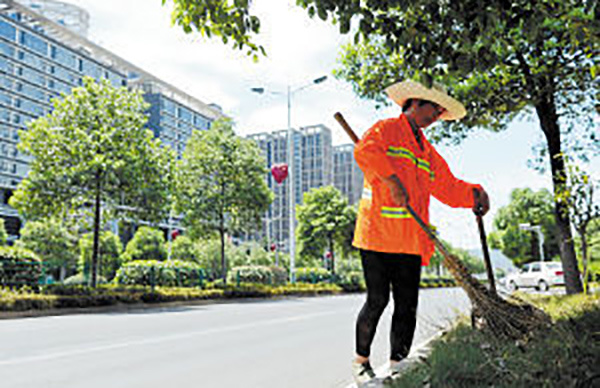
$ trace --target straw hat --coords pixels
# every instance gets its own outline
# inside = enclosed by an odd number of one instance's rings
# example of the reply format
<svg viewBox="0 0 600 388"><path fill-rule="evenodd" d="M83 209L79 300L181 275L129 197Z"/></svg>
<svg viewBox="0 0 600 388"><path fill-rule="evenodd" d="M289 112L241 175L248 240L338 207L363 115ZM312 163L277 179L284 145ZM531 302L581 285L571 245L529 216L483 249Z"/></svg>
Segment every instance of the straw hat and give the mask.
<svg viewBox="0 0 600 388"><path fill-rule="evenodd" d="M392 100L402 107L408 99L414 99L427 100L436 103L447 110L438 119L449 121L462 119L466 114L466 110L463 104L448 95L444 87L434 81L430 88L418 82L411 80L406 80L394 84L386 88L385 91Z"/></svg>

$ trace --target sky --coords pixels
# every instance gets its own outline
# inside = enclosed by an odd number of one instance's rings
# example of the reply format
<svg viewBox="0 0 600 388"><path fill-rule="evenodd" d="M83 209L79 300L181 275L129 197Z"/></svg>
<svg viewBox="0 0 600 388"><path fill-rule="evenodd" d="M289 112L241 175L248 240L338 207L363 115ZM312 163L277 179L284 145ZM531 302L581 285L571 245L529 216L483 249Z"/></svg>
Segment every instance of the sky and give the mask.
<svg viewBox="0 0 600 388"><path fill-rule="evenodd" d="M261 18L261 32L256 41L264 46L268 55L256 63L242 52L215 40L206 40L198 34L187 35L177 26L172 26L170 17L171 1L162 7L160 0L62 0L82 7L90 13L89 39L139 67L206 103L215 103L221 106L225 114L235 119L237 133L241 135L287 128L287 88L294 90L309 84L317 78L327 74L328 80L291 94L291 123L293 127L323 124L331 129L334 144L351 143L332 115L341 111L359 136L378 120L399 115L401 110L396 105L376 110L375 103L355 97L350 84L336 79L332 76L342 45L350 40L352 36L340 35L336 27L328 23L310 19L305 11L295 5L295 0L253 0L252 12ZM490 196L492 208L484 218L486 232L491 232L493 218L499 208L508 204L510 192L515 188L552 189L550 174L540 174L527 166L527 161L535 156L532 147L544 141L537 118L525 121L513 122L505 132L493 133L483 130L475 131L458 146L437 146L438 151L447 161L453 173L465 181L482 184ZM480 247L479 234L474 215L467 209L452 209L432 199L430 222L439 229L441 237L457 247L471 249ZM600 164L597 158L588 167L596 178L600 177ZM264 87L266 92L259 95L250 90L254 87Z"/></svg>

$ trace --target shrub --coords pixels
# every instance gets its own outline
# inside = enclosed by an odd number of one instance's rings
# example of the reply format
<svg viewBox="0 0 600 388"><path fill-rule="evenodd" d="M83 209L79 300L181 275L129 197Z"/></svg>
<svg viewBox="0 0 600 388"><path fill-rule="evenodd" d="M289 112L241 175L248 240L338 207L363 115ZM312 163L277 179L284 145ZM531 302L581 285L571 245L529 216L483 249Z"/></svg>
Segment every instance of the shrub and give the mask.
<svg viewBox="0 0 600 388"><path fill-rule="evenodd" d="M170 258L173 260L189 261L194 262L198 262L198 251L193 241L189 237L184 235L179 235L175 240L171 242L171 254ZM166 248L168 252L168 246L169 242L167 242Z"/></svg>
<svg viewBox="0 0 600 388"><path fill-rule="evenodd" d="M25 286L36 287L42 275L42 265L40 260L35 253L22 248L14 247L0 246L0 285L12 287L21 287Z"/></svg>
<svg viewBox="0 0 600 388"><path fill-rule="evenodd" d="M32 309L47 309L53 307L56 297L47 295L43 295L34 293L26 287L24 287L18 291L8 289L0 287L0 311L22 311Z"/></svg>
<svg viewBox="0 0 600 388"><path fill-rule="evenodd" d="M282 285L287 283L288 281L288 271L286 268L274 266L271 266L270 268L273 275L273 283L271 284L278 285Z"/></svg>
<svg viewBox="0 0 600 388"><path fill-rule="evenodd" d="M273 284L274 280L273 272L270 267L257 265L245 266L233 267L228 273L227 282L231 284L236 284L239 282L251 283L266 284Z"/></svg>
<svg viewBox="0 0 600 388"><path fill-rule="evenodd" d="M119 284L157 286L170 286L195 287L199 286L204 277L204 272L197 264L185 261L173 260L163 262L152 260L140 260L127 263L119 269L115 278L115 282Z"/></svg>
<svg viewBox="0 0 600 388"><path fill-rule="evenodd" d="M352 292L365 291L366 287L364 280L362 271L353 271L345 274L341 276L337 284L342 287L344 291L348 292Z"/></svg>
<svg viewBox="0 0 600 388"><path fill-rule="evenodd" d="M35 253L44 264L51 269L52 275L56 278L62 278L68 270L73 272L77 259L76 248L76 238L67 228L63 223L55 219L50 218L39 221L30 221L25 224L21 231L20 239L15 242L15 246L29 250ZM63 271L59 272L59 268L63 268Z"/></svg>
<svg viewBox="0 0 600 388"><path fill-rule="evenodd" d="M323 268L315 267L306 267L302 268L296 268L296 280L299 282L312 283L325 282L330 280L331 276L330 272Z"/></svg>
<svg viewBox="0 0 600 388"><path fill-rule="evenodd" d="M167 259L167 252L165 248L163 233L158 230L145 226L141 226L136 232L133 238L127 245L123 257L124 262L143 260L153 260L162 261Z"/></svg>

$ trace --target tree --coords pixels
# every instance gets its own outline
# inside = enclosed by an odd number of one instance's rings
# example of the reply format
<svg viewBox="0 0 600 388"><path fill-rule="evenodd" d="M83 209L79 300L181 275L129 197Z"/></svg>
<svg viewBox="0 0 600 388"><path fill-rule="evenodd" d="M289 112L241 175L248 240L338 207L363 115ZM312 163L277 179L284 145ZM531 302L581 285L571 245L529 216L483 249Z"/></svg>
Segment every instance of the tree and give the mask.
<svg viewBox="0 0 600 388"><path fill-rule="evenodd" d="M71 233L64 223L55 218L50 218L42 220L26 222L21 231L21 236L15 243L16 246L29 250L35 253L50 270L62 281L65 277L68 271L72 271L77 261L76 246L76 236ZM58 269L58 273L54 271Z"/></svg>
<svg viewBox="0 0 600 388"><path fill-rule="evenodd" d="M0 245L6 245L8 239L8 235L5 226L5 222L3 218L0 218Z"/></svg>
<svg viewBox="0 0 600 388"><path fill-rule="evenodd" d="M538 247L537 235L520 229L519 224L540 225L544 238L544 252L546 257L552 257L558 254L560 250L558 243L558 231L553 213L553 196L546 188L535 192L528 188L523 189L514 189L511 193L511 200L508 205L499 209L493 221L493 231L490 235L495 247L499 245L503 253L519 266L541 256Z"/></svg>
<svg viewBox="0 0 600 388"><path fill-rule="evenodd" d="M9 201L26 219L33 220L50 216L66 217L76 215L92 218L94 235L91 284L95 287L101 221L112 213L121 218L156 222L164 218L166 212L167 196L170 189L172 150L160 146L160 141L153 138L152 132L144 127L147 120L144 110L148 107L140 93L113 87L105 80L96 84L93 79L85 76L83 87L73 89L72 94L53 101L53 112L29 123L29 130L20 132L19 149L33 157L28 174Z"/></svg>
<svg viewBox="0 0 600 388"><path fill-rule="evenodd" d="M174 6L172 13L172 22L181 26L184 32L191 33L194 29L209 38L213 36L220 37L223 43L227 44L232 41L233 47L241 50L247 48L247 54L253 56L257 60L257 51L266 56L265 48L252 42L250 35L258 33L260 28L260 21L258 17L249 14L249 8L251 1L245 0L237 0L231 5L229 1L213 0L173 0ZM168 1L162 0L163 5Z"/></svg>
<svg viewBox="0 0 600 388"><path fill-rule="evenodd" d="M547 143L544 153L548 158L551 169L555 194L563 191L561 177L565 175L565 162L562 156L565 143L582 151L590 147L596 152L600 152L593 116L599 108L600 84L594 81L600 70L600 5L594 0L523 0L486 2L485 7L475 0L441 2L434 0L398 1L299 0L298 4L307 10L308 14L337 24L342 34L353 31L356 44L348 46L341 60L342 68L336 72L337 76L352 83L359 96L383 101L382 88L398 79L426 75L426 84L430 84L432 75L443 76L455 96L466 104L469 116L459 122L438 126L430 136L432 140L449 139L458 142L474 128L486 128L496 131L504 130L510 121L520 115L537 115ZM215 0L175 0L174 20L190 33L193 27L210 36L210 31L217 31L220 37L233 39L237 48L246 46L255 53L250 36L259 32L260 22L255 22L256 28L243 28L251 18L248 1L223 2ZM570 225L563 203L555 201L555 215L560 237L561 260L564 268L567 293L582 291L572 239ZM573 136L573 127L580 127L579 137ZM579 122L578 126L568 126L568 122Z"/></svg>
<svg viewBox="0 0 600 388"><path fill-rule="evenodd" d="M133 237L128 243L123 254L123 261L126 262L140 260L152 260L163 261L167 259L167 250L165 246L164 236L161 231L147 226L141 226L136 232Z"/></svg>
<svg viewBox="0 0 600 388"><path fill-rule="evenodd" d="M123 247L120 238L115 234L110 231L102 231L100 235L100 239L98 259L97 265L98 269L98 275L109 281L114 278L122 263L122 257ZM80 253L78 263L79 271L87 277L90 271L92 259L93 237L93 233L86 233L79 241L79 251Z"/></svg>
<svg viewBox="0 0 600 388"><path fill-rule="evenodd" d="M264 178L267 171L264 160L259 149L253 141L237 137L233 130L231 120L221 119L214 122L210 130L193 132L179 164L176 182L176 210L182 214L184 224L191 229L191 235L206 235L217 232L221 241L221 276L226 283L225 242L226 234L249 232L259 227L262 216L272 201L273 195L268 188Z"/></svg>
<svg viewBox="0 0 600 388"><path fill-rule="evenodd" d="M588 293L588 264L589 260L588 243L588 227L591 221L600 216L600 203L594 203L594 189L598 187L588 174L577 165L568 161L567 168L568 175L564 177L563 187L564 191L557 194L557 201L565 204L564 209L566 209L576 231L579 235L581 243L581 252L583 272L584 288L584 292Z"/></svg>
<svg viewBox="0 0 600 388"><path fill-rule="evenodd" d="M342 244L347 242L348 229L353 226L356 219L356 214L353 207L349 206L348 201L339 190L330 185L318 188L314 188L304 194L303 204L297 206L298 228L297 233L301 249L301 254L316 257L322 257L325 250L329 252L331 263L331 272L335 275L335 244Z"/></svg>

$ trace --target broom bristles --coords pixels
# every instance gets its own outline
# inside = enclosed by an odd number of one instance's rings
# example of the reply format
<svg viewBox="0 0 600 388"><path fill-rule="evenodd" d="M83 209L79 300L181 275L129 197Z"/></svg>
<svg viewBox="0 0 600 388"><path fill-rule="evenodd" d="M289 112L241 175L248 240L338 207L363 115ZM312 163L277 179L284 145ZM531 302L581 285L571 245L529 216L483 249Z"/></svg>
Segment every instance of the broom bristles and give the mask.
<svg viewBox="0 0 600 388"><path fill-rule="evenodd" d="M533 332L549 326L552 321L546 313L534 306L524 301L513 298L516 303L512 303L489 291L483 284L473 277L464 264L455 255L445 255L443 263L467 294L473 306L473 320L480 327L499 337L514 339L523 339L527 337Z"/></svg>

